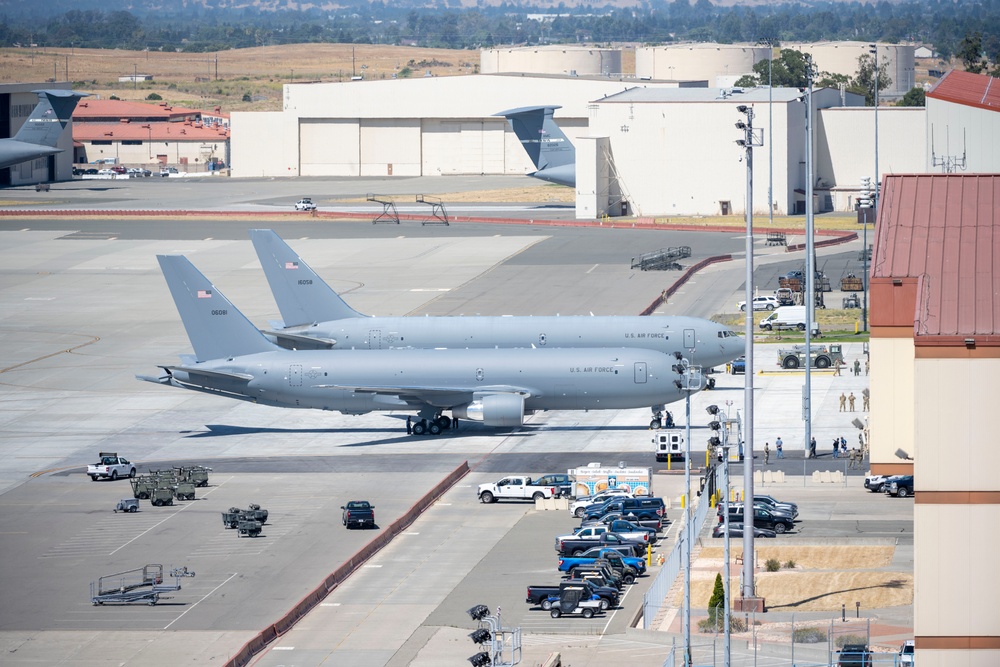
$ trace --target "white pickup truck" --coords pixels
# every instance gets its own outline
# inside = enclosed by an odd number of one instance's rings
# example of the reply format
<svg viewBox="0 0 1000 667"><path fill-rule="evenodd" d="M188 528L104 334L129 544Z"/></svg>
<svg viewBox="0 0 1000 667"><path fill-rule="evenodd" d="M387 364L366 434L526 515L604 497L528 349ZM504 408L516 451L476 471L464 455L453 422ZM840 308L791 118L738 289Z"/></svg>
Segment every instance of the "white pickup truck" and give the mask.
<svg viewBox="0 0 1000 667"><path fill-rule="evenodd" d="M135 466L126 459L113 452L99 452L100 460L97 464L89 464L87 473L93 481L97 481L102 478L114 480L125 477L132 478L136 476L136 471Z"/></svg>
<svg viewBox="0 0 1000 667"><path fill-rule="evenodd" d="M502 499L528 499L532 500L553 498L558 495L559 488L553 485L541 486L534 485L530 476L526 475L511 475L501 479L494 483L483 484L479 485L477 495L482 503L492 503Z"/></svg>

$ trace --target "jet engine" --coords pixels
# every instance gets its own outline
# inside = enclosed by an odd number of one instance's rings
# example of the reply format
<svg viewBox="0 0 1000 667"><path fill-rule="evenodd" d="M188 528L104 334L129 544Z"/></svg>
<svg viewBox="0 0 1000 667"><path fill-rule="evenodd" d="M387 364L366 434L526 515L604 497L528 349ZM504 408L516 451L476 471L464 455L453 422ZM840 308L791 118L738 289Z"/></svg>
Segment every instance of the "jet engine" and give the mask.
<svg viewBox="0 0 1000 667"><path fill-rule="evenodd" d="M469 403L452 409L454 417L483 422L486 426L507 427L522 426L524 414L524 396L517 394L488 394Z"/></svg>

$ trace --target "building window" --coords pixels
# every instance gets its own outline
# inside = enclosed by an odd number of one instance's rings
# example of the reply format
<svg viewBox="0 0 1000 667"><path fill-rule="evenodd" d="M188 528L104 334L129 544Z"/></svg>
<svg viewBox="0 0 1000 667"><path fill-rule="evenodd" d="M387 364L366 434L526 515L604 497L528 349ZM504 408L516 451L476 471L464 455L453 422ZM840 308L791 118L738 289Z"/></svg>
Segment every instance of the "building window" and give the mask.
<svg viewBox="0 0 1000 667"><path fill-rule="evenodd" d="M121 145L143 145L143 142L140 140L123 140Z"/></svg>
<svg viewBox="0 0 1000 667"><path fill-rule="evenodd" d="M112 145L113 142L110 140L93 140L95 141L91 141L92 145Z"/></svg>

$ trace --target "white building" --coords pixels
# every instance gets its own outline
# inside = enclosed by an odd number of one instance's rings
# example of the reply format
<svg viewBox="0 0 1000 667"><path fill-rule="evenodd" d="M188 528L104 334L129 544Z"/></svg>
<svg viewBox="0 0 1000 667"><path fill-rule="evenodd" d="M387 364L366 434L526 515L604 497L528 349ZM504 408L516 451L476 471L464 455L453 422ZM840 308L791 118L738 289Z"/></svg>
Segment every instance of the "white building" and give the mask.
<svg viewBox="0 0 1000 667"><path fill-rule="evenodd" d="M773 208L776 215L805 212L805 95L797 89L775 88L769 105L767 88L751 89L633 89L595 102L589 135L577 144L577 217L590 218L619 214L621 200L629 201L629 211L637 215L744 215L746 210L744 150L734 142L743 136L733 125L743 117L736 108L742 104L754 108L754 127L764 130L764 146L754 150L754 213L768 214L769 157L773 154ZM874 175L874 108L864 108L862 97L824 88L815 92L814 206L816 211L851 211L863 177ZM879 141L882 172L911 172L923 170L924 109L886 108L879 110L880 130Z"/></svg>
<svg viewBox="0 0 1000 667"><path fill-rule="evenodd" d="M398 176L480 174L524 174L535 170L504 118L493 115L516 107L555 104L561 106L555 117L571 142L587 133L590 102L635 86L677 86L669 83L625 81L606 77L555 77L520 75L476 75L358 82L286 85L283 112L238 112L232 114L232 176Z"/></svg>
<svg viewBox="0 0 1000 667"><path fill-rule="evenodd" d="M927 114L926 135L927 155L926 171L945 173L963 171L974 173L1000 173L1000 89L995 78L952 69L926 95Z"/></svg>

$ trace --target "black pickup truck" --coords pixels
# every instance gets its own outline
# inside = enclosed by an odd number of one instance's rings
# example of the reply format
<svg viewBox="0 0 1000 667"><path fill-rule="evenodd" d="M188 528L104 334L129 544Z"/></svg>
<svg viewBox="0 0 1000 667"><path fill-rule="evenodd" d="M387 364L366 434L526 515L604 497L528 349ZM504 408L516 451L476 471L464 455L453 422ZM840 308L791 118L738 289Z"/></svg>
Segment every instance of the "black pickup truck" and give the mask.
<svg viewBox="0 0 1000 667"><path fill-rule="evenodd" d="M608 586L599 586L590 580L576 579L567 579L562 583L574 583L583 585L589 588L591 594L599 597L601 601L601 609L606 610L617 605L619 597L619 592L616 588ZM527 586L526 603L539 606L546 611L551 608L550 596L559 596L560 590L560 585L552 586Z"/></svg>
<svg viewBox="0 0 1000 667"><path fill-rule="evenodd" d="M838 667L872 667L872 654L867 646L862 644L846 644L840 651L839 658L837 663Z"/></svg>
<svg viewBox="0 0 1000 667"><path fill-rule="evenodd" d="M349 529L353 527L359 526L363 528L376 527L374 508L368 501L350 501L344 506L340 506L343 511L342 517L343 525Z"/></svg>

